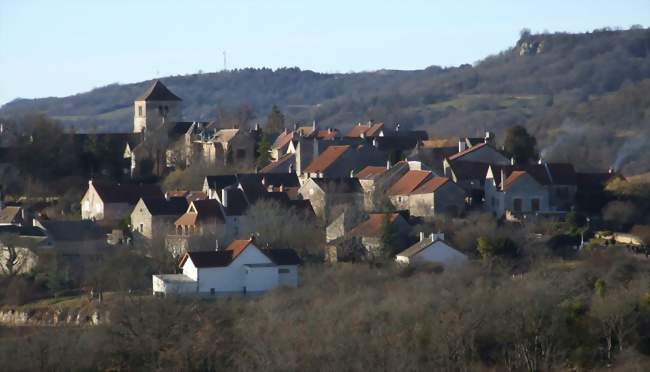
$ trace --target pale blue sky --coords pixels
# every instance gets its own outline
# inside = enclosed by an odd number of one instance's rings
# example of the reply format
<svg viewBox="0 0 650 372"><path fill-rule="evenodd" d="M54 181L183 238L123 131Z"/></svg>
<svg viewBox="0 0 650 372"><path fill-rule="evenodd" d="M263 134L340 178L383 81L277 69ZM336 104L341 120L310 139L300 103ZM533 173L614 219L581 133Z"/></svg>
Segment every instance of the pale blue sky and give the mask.
<svg viewBox="0 0 650 372"><path fill-rule="evenodd" d="M0 105L18 97L26 98L70 95L115 82L128 83L169 75L221 70L223 66L222 52L227 50L228 68L293 66L324 72L344 72L382 69L417 69L432 65L450 66L473 62L505 49L515 43L521 29L580 32L608 26L626 28L635 24L650 26L650 0L603 1L599 0L489 1L402 1L306 0L154 1L98 0L74 1L0 0Z"/></svg>

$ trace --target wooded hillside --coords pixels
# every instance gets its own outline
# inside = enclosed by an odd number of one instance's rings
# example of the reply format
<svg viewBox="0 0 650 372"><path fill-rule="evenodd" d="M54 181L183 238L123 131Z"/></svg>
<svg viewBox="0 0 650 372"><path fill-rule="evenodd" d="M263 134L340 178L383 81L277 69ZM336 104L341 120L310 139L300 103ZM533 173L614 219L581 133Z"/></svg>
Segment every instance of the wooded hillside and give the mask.
<svg viewBox="0 0 650 372"><path fill-rule="evenodd" d="M433 135L473 135L488 129L501 134L504 129L516 124L526 124L539 139L540 151L553 160L569 156L582 168L590 169L607 167L616 163L629 173L650 170L650 163L635 150L650 143L648 90L650 75L650 30L637 28L623 31L601 30L583 34L531 34L524 31L516 46L471 65L448 68L432 66L423 70L407 71L383 71L344 74L324 74L292 68L277 69L248 69L162 78L167 86L184 99L185 120L214 120L219 110L248 105L253 109L257 121L263 122L272 105L277 104L291 122L306 122L315 119L323 126L346 128L358 121L372 119L427 130ZM21 99L8 103L0 109L2 115L30 112L43 112L80 131L128 131L132 125L132 102L152 81L131 84L115 84L65 98ZM570 153L557 151L567 143L576 144Z"/></svg>

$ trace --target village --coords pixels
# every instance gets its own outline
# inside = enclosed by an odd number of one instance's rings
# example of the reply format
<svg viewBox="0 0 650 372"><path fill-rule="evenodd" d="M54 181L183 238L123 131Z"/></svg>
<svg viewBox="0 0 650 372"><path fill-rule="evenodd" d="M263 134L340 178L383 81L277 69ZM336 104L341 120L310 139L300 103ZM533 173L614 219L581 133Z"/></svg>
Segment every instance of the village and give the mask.
<svg viewBox="0 0 650 372"><path fill-rule="evenodd" d="M459 248L447 236L458 234L455 227L472 221L467 216L482 214L516 230L528 231L524 239L534 244L551 238L530 228L546 221L565 222L581 216L583 222L573 222L577 230L558 245L576 253L589 244L589 239L604 241L594 228L602 218L598 205L608 183L626 179L612 169L583 171L568 163L549 162L535 155L535 141L523 128L499 134L488 131L479 136L455 138L430 137L425 131L403 129L400 125L371 121L350 125L348 131L320 127L316 121L306 126L259 125L237 128L221 128L210 122L183 121L183 100L157 79L142 95L134 99L132 133L75 134L80 141L106 141L116 148L119 178L111 177L111 169L100 169L90 179L79 203L79 218L51 216L35 205L23 205L20 199L6 199L0 180L0 243L2 247L1 270L8 275L27 273L37 267L43 252L57 252L73 266L81 260L100 260L108 252L158 244L176 271L151 273L150 295L242 296L259 294L277 287L300 287L300 265L318 263L332 265L342 262L391 262L399 266L437 265L442 270L454 270L470 261L480 260L506 249L503 242L488 241L483 237ZM190 169L200 165L206 174L194 173L192 183L203 185L197 189L163 188L158 180L171 173ZM646 257L647 248L640 237L618 232L604 238ZM0 130L4 152L11 152L12 141L8 130ZM307 230L314 234L297 242L286 236L304 235ZM12 163L4 162L5 171ZM103 288L89 288L96 293Z"/></svg>

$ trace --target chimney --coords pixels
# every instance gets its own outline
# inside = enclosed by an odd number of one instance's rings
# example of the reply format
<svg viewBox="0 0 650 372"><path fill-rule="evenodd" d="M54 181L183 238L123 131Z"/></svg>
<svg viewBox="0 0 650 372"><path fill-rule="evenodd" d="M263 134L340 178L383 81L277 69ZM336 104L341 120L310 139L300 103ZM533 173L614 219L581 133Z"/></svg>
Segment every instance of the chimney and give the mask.
<svg viewBox="0 0 650 372"><path fill-rule="evenodd" d="M284 185L281 184L279 187L279 191L282 192L284 192Z"/></svg>
<svg viewBox="0 0 650 372"><path fill-rule="evenodd" d="M515 165L515 158L513 157L511 157L510 162L511 165Z"/></svg>
<svg viewBox="0 0 650 372"><path fill-rule="evenodd" d="M312 125L312 129L315 130L316 130L316 120L313 120Z"/></svg>
<svg viewBox="0 0 650 372"><path fill-rule="evenodd" d="M332 133L332 128L331 127L327 129L328 133Z"/></svg>
<svg viewBox="0 0 650 372"><path fill-rule="evenodd" d="M458 152L461 152L465 150L466 148L466 144L465 140L461 138L458 143Z"/></svg>
<svg viewBox="0 0 650 372"><path fill-rule="evenodd" d="M608 173L611 174L614 172L613 168L611 167L608 169Z"/></svg>
<svg viewBox="0 0 650 372"><path fill-rule="evenodd" d="M390 160L387 160L386 165L386 169L389 170L391 166L391 164Z"/></svg>
<svg viewBox="0 0 650 372"><path fill-rule="evenodd" d="M501 168L500 171L500 178L501 190L503 190L503 186L505 181L505 172L503 168ZM499 186L498 184L497 187Z"/></svg>
<svg viewBox="0 0 650 372"><path fill-rule="evenodd" d="M424 236L425 236L424 232L420 232L419 235L419 241L423 241L424 240Z"/></svg>
<svg viewBox="0 0 650 372"><path fill-rule="evenodd" d="M373 138L373 139L372 143L373 147L377 148L378 146L378 142L376 138Z"/></svg>
<svg viewBox="0 0 650 372"><path fill-rule="evenodd" d="M222 203L223 207L226 207L227 209L228 205L227 188L223 188L221 194L222 194L221 201L221 205Z"/></svg>
<svg viewBox="0 0 650 372"><path fill-rule="evenodd" d="M400 124L398 123L396 123L395 128L395 132L398 132L400 127Z"/></svg>
<svg viewBox="0 0 650 372"><path fill-rule="evenodd" d="M439 232L437 233L431 233L430 238L432 242L436 240L444 240L444 233Z"/></svg>
<svg viewBox="0 0 650 372"><path fill-rule="evenodd" d="M485 131L484 142L487 143L491 142L494 137L493 133L489 131Z"/></svg>
<svg viewBox="0 0 650 372"><path fill-rule="evenodd" d="M220 247L219 246L219 241L217 238L215 241L215 251L219 251Z"/></svg>
<svg viewBox="0 0 650 372"><path fill-rule="evenodd" d="M350 170L350 178L353 178L354 176L354 170L352 170L354 169Z"/></svg>
<svg viewBox="0 0 650 372"><path fill-rule="evenodd" d="M255 240L256 238L254 233L251 233L250 238L249 237L250 242L255 242Z"/></svg>
<svg viewBox="0 0 650 372"><path fill-rule="evenodd" d="M362 125L361 122L358 122L358 126L361 126Z"/></svg>
<svg viewBox="0 0 650 372"><path fill-rule="evenodd" d="M362 132L360 135L361 138L364 139L365 139L366 135L365 136L365 132Z"/></svg>

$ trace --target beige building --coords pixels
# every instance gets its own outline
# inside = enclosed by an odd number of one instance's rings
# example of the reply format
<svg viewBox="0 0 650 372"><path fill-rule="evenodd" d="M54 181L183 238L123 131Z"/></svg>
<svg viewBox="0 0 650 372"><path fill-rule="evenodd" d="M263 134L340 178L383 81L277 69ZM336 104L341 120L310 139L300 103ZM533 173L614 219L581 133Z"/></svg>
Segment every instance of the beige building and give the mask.
<svg viewBox="0 0 650 372"><path fill-rule="evenodd" d="M458 216L463 213L465 206L465 199L466 193L464 189L446 177L433 177L422 184L410 193L408 201L408 210L412 216L423 217L432 217L442 214L453 216Z"/></svg>
<svg viewBox="0 0 650 372"><path fill-rule="evenodd" d="M81 209L82 219L93 220L105 220L115 222L130 216L134 206L141 197L163 197L162 190L156 185L132 185L116 184L112 185L96 183L89 179L89 186L81 201Z"/></svg>
<svg viewBox="0 0 650 372"><path fill-rule="evenodd" d="M156 80L150 88L141 96L136 99L134 103L134 127L133 131L137 133L145 131L147 128L152 129L156 129L168 123L181 121L182 113L182 100L168 89L161 81Z"/></svg>
<svg viewBox="0 0 650 372"><path fill-rule="evenodd" d="M188 207L188 203L186 199L182 197L170 198L151 198L147 197L140 199L134 208L131 214L131 229L135 237L142 237L148 239L152 239L155 237L163 238L169 233L174 231L174 223L179 217L185 213Z"/></svg>

